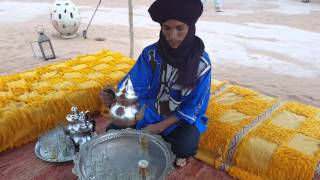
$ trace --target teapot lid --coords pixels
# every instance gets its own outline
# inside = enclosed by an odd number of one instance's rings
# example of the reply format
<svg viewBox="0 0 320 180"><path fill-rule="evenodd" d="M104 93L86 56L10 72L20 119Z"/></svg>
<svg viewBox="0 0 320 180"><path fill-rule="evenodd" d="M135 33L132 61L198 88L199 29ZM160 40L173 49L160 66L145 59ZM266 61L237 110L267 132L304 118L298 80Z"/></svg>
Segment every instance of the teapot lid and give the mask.
<svg viewBox="0 0 320 180"><path fill-rule="evenodd" d="M127 99L137 99L137 96L134 90L130 75L128 75L127 80L126 78L119 89L119 90L116 94L117 97L123 96Z"/></svg>
<svg viewBox="0 0 320 180"><path fill-rule="evenodd" d="M71 108L71 112L66 116L67 121L71 123L72 123L76 122L79 118L79 112L77 107L76 106L72 106Z"/></svg>

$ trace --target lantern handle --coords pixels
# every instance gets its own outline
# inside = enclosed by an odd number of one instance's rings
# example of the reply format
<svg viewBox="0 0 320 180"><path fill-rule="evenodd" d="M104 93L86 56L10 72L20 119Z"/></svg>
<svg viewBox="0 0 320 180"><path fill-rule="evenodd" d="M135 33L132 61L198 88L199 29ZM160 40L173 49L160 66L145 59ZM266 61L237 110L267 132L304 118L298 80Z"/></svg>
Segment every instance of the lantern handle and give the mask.
<svg viewBox="0 0 320 180"><path fill-rule="evenodd" d="M40 34L40 33L44 33L44 27L41 25L37 25L36 28L36 32Z"/></svg>

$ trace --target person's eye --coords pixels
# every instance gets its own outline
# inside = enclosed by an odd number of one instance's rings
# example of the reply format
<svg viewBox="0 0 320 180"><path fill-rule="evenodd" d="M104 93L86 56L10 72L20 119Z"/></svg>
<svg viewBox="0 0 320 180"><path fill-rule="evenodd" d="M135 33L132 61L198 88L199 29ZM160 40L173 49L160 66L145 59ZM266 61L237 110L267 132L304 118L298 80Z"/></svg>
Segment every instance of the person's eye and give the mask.
<svg viewBox="0 0 320 180"><path fill-rule="evenodd" d="M164 30L166 31L170 30L170 27L166 26L164 26Z"/></svg>
<svg viewBox="0 0 320 180"><path fill-rule="evenodd" d="M183 31L184 29L184 27L180 26L179 25L176 29L179 31Z"/></svg>

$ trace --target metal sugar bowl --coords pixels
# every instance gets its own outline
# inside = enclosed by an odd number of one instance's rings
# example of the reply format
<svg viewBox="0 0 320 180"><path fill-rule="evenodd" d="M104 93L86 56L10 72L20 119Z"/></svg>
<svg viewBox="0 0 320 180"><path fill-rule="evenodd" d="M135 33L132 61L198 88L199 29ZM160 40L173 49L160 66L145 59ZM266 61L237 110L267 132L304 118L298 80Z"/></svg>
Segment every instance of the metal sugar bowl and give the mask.
<svg viewBox="0 0 320 180"><path fill-rule="evenodd" d="M73 106L71 109L71 111L66 117L68 124L65 128L64 131L66 135L70 137L74 144L77 150L79 150L79 147L84 144L91 140L94 134L95 130L95 120L91 118L88 111L86 112L79 112L77 107Z"/></svg>
<svg viewBox="0 0 320 180"><path fill-rule="evenodd" d="M115 94L116 96L116 100L115 104L112 105L110 109L111 121L116 125L122 127L130 127L136 124L136 120L135 116L139 111L137 104L137 100L138 98L134 90L132 82L130 76L128 76L124 81L122 85L119 89Z"/></svg>

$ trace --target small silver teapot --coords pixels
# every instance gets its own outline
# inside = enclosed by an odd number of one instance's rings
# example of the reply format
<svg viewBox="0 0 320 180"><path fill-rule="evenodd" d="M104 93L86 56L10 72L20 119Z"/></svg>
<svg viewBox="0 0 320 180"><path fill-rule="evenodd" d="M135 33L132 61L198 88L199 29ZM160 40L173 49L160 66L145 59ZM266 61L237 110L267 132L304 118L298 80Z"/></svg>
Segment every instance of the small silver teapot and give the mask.
<svg viewBox="0 0 320 180"><path fill-rule="evenodd" d="M90 118L89 111L83 112L79 112L77 107L73 106L71 109L71 111L66 117L68 124L64 129L65 134L69 136L73 142L77 150L79 150L79 147L83 144L91 140L94 134L95 130L95 120Z"/></svg>
<svg viewBox="0 0 320 180"><path fill-rule="evenodd" d="M136 124L137 120L136 116L139 111L137 104L137 100L138 98L134 90L132 82L130 76L128 76L124 81L122 85L119 89L115 94L116 102L112 105L110 109L111 121L116 125L120 127L130 127Z"/></svg>

